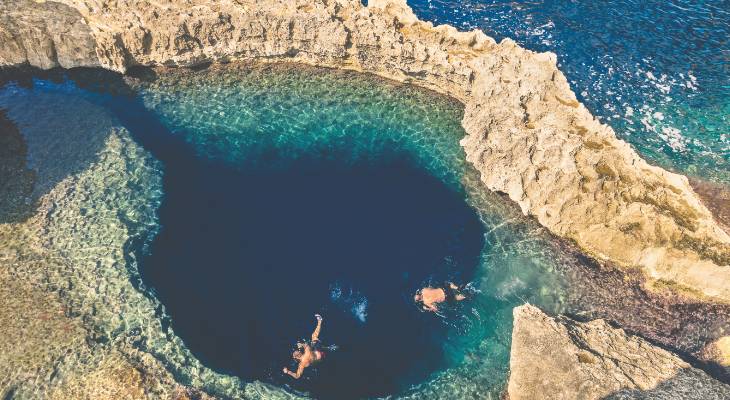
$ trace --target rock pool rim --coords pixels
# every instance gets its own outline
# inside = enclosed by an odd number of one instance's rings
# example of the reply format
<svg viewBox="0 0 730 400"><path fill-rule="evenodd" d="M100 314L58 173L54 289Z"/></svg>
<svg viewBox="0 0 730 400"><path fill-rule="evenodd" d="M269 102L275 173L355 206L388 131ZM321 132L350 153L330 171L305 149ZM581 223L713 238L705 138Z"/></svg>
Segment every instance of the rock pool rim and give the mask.
<svg viewBox="0 0 730 400"><path fill-rule="evenodd" d="M65 7L63 17L74 23L84 17L86 25L75 29L81 47L70 48L49 38L57 51L48 54L28 53L11 46L2 64L11 65L26 63L43 67L101 66L121 72L134 65L196 65L202 62L241 59L282 59L317 65L356 70L421 85L461 100L466 109L463 125L468 135L462 140L468 159L482 175L482 181L490 190L507 193L522 209L554 233L575 241L584 252L599 260L611 260L621 267L639 267L648 278L648 287L668 289L702 301L730 303L730 253L730 237L716 223L712 215L693 192L686 178L647 164L632 148L616 138L611 128L597 122L576 99L552 54L526 51L507 38L499 44L478 30L463 33L448 25L434 26L419 20L404 0L371 0L366 8L358 1L280 3L274 0L266 2L237 2L235 6L219 4L214 12L208 3L200 4L194 13L185 13L183 9L145 10L142 14L127 3L117 3L111 12L101 15L77 4L46 6L32 3L36 13L58 19L56 7ZM275 33L272 37L256 28L263 15L286 27L287 35ZM184 23L198 22L200 38L174 36ZM233 16L222 23L232 30L222 30L204 16L206 11ZM30 34L28 21L9 19L23 35ZM118 21L137 20L141 36ZM3 7L22 9L27 0L16 0ZM657 225L665 231L658 235L651 227ZM629 196L614 196L626 189ZM53 32L56 27L51 26L41 32ZM541 182L551 182L547 192ZM30 24L46 24L41 18ZM638 206L644 211L639 215L634 212ZM564 202L571 195L576 201Z"/></svg>

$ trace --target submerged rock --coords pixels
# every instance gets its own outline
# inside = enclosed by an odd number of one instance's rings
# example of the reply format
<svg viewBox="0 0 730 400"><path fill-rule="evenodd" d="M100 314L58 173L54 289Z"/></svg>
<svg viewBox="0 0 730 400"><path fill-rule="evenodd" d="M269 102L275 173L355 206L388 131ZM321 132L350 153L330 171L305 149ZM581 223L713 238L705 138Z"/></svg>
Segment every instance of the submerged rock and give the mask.
<svg viewBox="0 0 730 400"><path fill-rule="evenodd" d="M642 269L651 286L660 289L668 288L696 298L730 303L730 236L721 229L693 191L686 178L647 164L628 144L616 138L611 128L597 121L576 98L563 74L557 68L555 54L529 52L507 39L498 44L480 31L460 32L448 25L436 26L418 20L404 0L372 0L366 8L357 0L320 1L248 0L224 1L181 0L163 4L145 1L63 0L61 4L11 0L3 4L5 45L0 52L0 65L32 64L39 67L97 65L122 72L134 65L168 65L191 66L206 62L235 60L291 61L364 71L430 88L460 100L466 109L463 125L468 135L461 141L469 160L480 172L483 183L491 190L505 193L553 233L574 240L586 253L625 267ZM27 49L48 49L44 54Z"/></svg>
<svg viewBox="0 0 730 400"><path fill-rule="evenodd" d="M524 305L514 309L514 321L508 390L509 398L513 400L546 398L557 399L688 399L706 400L730 398L730 387L712 378L702 371L694 368L677 356L640 338L626 334L623 330L614 328L602 320L581 323L565 317L550 317L534 306Z"/></svg>

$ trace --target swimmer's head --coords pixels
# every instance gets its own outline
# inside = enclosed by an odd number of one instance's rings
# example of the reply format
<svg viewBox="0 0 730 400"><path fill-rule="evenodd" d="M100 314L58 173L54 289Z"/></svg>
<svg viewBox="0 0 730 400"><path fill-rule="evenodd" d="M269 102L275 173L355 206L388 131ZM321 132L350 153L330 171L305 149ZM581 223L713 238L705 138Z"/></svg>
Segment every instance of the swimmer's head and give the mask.
<svg viewBox="0 0 730 400"><path fill-rule="evenodd" d="M297 350L295 351L294 351L292 355L294 359L299 360L300 360L303 355L303 353L301 351Z"/></svg>
<svg viewBox="0 0 730 400"><path fill-rule="evenodd" d="M420 292L419 292L415 294L414 299L415 302L419 302L422 301L422 296Z"/></svg>

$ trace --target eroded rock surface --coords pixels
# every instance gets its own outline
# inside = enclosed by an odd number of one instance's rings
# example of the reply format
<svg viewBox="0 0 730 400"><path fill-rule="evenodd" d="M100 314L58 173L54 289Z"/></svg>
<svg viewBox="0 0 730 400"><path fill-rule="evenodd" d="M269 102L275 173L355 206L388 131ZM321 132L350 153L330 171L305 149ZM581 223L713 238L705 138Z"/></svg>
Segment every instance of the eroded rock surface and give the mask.
<svg viewBox="0 0 730 400"><path fill-rule="evenodd" d="M508 391L510 400L533 399L689 399L706 400L730 398L730 387L712 378L671 353L655 346L640 338L628 335L623 330L614 328L602 320L581 323L565 317L550 317L534 306L524 305L514 309L514 321Z"/></svg>
<svg viewBox="0 0 730 400"><path fill-rule="evenodd" d="M437 26L418 20L403 0L372 0L366 8L358 0L216 0L180 0L164 3L141 0L63 0L59 3L12 0L3 3L4 36L0 65L14 65L26 62L39 67L99 65L121 72L134 65L195 65L203 62L243 59L292 61L359 70L428 87L459 99L467 109L462 123L468 135L461 141L469 160L481 173L483 183L492 190L507 193L527 215L531 215L557 235L574 240L585 252L628 268L639 267L656 287L673 289L697 298L730 303L730 236L722 230L692 190L686 178L646 164L628 144L617 139L611 128L594 119L587 109L577 101L562 73L557 69L555 54L529 52L507 39L498 44L480 31L460 32L449 26Z"/></svg>
<svg viewBox="0 0 730 400"><path fill-rule="evenodd" d="M96 42L81 15L75 8L56 2L37 2L30 0L13 0L0 2L0 65L15 65L27 63L34 66L45 69L56 67L70 68L81 66L98 66L95 49Z"/></svg>

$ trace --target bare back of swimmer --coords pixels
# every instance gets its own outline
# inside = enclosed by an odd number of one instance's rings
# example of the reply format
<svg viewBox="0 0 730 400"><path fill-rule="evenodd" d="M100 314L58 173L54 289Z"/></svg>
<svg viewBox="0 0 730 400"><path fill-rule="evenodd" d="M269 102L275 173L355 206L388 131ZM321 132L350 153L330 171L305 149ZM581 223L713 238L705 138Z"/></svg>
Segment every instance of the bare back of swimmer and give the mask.
<svg viewBox="0 0 730 400"><path fill-rule="evenodd" d="M438 307L441 303L462 301L466 299L466 297L461 291L463 289L451 282L447 282L447 284L442 287L435 288L433 287L427 287L423 288L416 293L414 297L414 301L422 303L422 308L427 311L435 312L439 311Z"/></svg>
<svg viewBox="0 0 730 400"><path fill-rule="evenodd" d="M287 367L283 368L283 372L298 380L302 375L305 369L321 361L325 358L326 352L320 348L319 334L320 334L323 318L318 314L314 314L317 320L316 328L312 334L310 342L301 342L297 343L297 350L293 352L292 357L299 362L296 372L290 371Z"/></svg>

